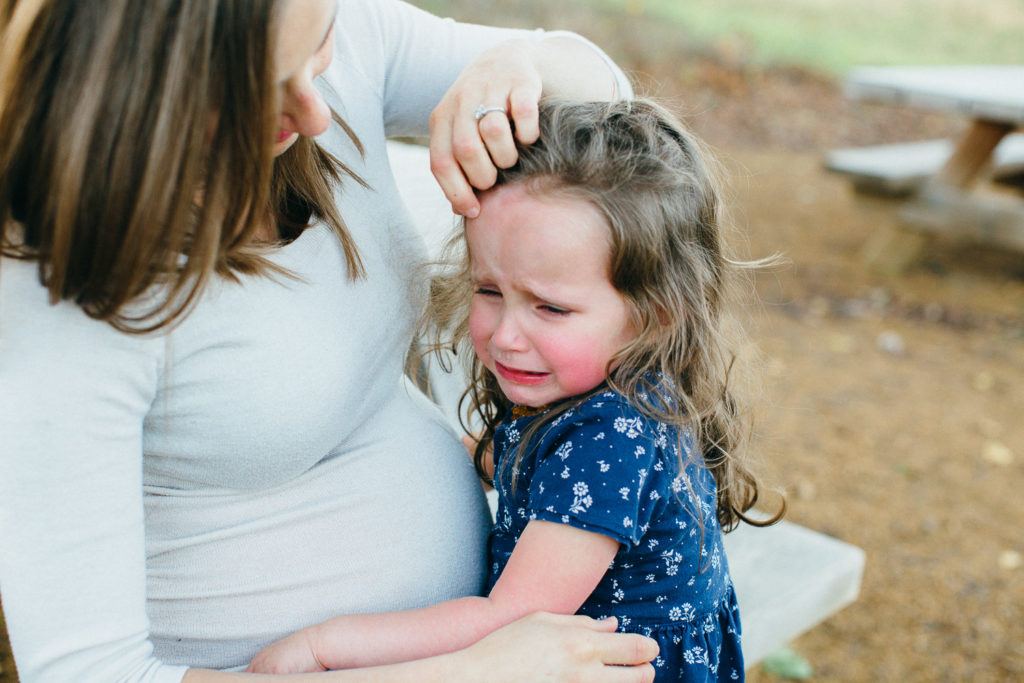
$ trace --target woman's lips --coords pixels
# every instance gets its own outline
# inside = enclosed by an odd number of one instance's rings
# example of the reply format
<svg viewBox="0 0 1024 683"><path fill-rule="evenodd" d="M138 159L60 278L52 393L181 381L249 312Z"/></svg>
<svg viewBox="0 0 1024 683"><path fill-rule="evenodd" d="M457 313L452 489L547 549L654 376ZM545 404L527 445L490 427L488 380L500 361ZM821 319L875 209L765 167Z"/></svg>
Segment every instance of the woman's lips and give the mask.
<svg viewBox="0 0 1024 683"><path fill-rule="evenodd" d="M290 137L295 134L293 131L283 130L277 134L276 142L280 143L286 140Z"/></svg>
<svg viewBox="0 0 1024 683"><path fill-rule="evenodd" d="M551 373L545 372L537 372L512 368L495 361L495 366L499 375L508 380L518 384L529 385L535 385L544 382Z"/></svg>

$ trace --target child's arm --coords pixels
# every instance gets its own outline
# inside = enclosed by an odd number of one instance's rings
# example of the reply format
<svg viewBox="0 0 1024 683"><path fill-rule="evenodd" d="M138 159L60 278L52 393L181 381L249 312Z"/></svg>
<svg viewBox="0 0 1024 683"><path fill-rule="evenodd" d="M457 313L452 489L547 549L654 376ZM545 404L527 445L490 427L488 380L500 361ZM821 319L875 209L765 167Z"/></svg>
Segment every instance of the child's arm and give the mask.
<svg viewBox="0 0 1024 683"><path fill-rule="evenodd" d="M531 521L523 532L502 574L488 597L470 597L453 600L419 609L388 613L340 616L301 631L269 646L256 655L249 667L250 671L279 673L362 667L410 660L462 649L518 618L537 611L572 614L581 606L603 577L619 547L618 542L609 537L563 524L544 521Z"/></svg>

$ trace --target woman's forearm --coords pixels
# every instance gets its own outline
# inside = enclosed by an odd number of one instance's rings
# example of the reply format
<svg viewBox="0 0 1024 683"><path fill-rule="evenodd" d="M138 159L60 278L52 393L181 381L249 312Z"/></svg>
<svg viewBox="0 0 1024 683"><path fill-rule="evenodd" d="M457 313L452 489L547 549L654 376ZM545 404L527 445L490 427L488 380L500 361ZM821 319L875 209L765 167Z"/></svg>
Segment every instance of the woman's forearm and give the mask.
<svg viewBox="0 0 1024 683"><path fill-rule="evenodd" d="M282 683L404 683L408 681L427 683L445 683L474 675L473 659L460 655L443 655L430 658L377 667L317 673L276 675L230 672L196 669L189 669L181 683L244 683L260 680L269 680Z"/></svg>
<svg viewBox="0 0 1024 683"><path fill-rule="evenodd" d="M450 654L398 664L365 669L274 677L270 680L292 683L307 681L336 681L340 683L387 683L411 681L430 683L457 680L486 680L492 683L514 683L537 680L558 681L596 680L614 671L615 680L625 683L651 683L655 669L648 663L659 653L656 641L634 634L615 633L615 619L598 622L587 617L535 613L499 630L470 647ZM247 674L191 670L185 676L184 683L243 683L254 679Z"/></svg>
<svg viewBox="0 0 1024 683"><path fill-rule="evenodd" d="M621 92L629 89L628 83L594 47L578 38L555 35L533 45L536 66L542 77L544 94L579 100L613 100L631 95L631 92Z"/></svg>

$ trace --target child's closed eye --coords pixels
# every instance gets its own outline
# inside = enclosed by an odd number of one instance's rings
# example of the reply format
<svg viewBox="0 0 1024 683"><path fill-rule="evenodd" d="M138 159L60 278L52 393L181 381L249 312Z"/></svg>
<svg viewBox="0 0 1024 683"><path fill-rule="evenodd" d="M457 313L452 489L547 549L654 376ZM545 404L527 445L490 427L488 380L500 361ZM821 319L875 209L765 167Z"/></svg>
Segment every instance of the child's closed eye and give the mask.
<svg viewBox="0 0 1024 683"><path fill-rule="evenodd" d="M478 286L475 291L475 294L486 296L501 297L501 292L497 288L486 286Z"/></svg>
<svg viewBox="0 0 1024 683"><path fill-rule="evenodd" d="M553 314L561 316L562 315L568 315L571 311L571 310L552 304L545 304L547 303L539 305L540 310Z"/></svg>

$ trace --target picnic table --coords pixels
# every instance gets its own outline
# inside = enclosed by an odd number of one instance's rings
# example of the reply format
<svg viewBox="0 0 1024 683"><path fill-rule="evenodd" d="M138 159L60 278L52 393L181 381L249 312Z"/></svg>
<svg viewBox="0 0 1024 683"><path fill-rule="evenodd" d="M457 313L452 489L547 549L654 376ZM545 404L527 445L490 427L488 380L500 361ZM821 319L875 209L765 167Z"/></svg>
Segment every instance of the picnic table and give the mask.
<svg viewBox="0 0 1024 683"><path fill-rule="evenodd" d="M766 529L743 526L725 536L725 547L741 612L745 665L751 668L766 656L854 601L859 593L865 562L863 549L793 523L783 521ZM455 216L429 171L428 153L425 147L392 141L388 143L389 160L402 198L431 255L437 256L456 223ZM461 434L457 410L458 402L467 380L458 370L447 372L434 365L429 371L429 383L432 397L441 407L449 423ZM496 503L496 494L492 491L488 497L493 512Z"/></svg>
<svg viewBox="0 0 1024 683"><path fill-rule="evenodd" d="M832 154L826 164L831 170L847 173L862 185L875 179L890 183L888 189L909 190L911 197L900 213L906 226L928 233L943 233L1004 248L1024 251L1024 201L1018 192L983 192L978 190L982 180L995 173L1019 178L1024 169L1024 136L1012 132L1024 125L1024 66L949 66L941 67L869 67L853 69L844 80L844 93L852 99L907 106L968 117L970 123L959 139L943 146L943 140L863 149L859 157L850 150L840 150ZM920 177L908 184L899 184L915 173Z"/></svg>

